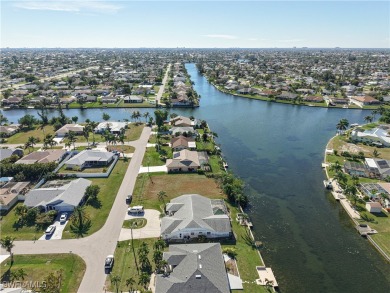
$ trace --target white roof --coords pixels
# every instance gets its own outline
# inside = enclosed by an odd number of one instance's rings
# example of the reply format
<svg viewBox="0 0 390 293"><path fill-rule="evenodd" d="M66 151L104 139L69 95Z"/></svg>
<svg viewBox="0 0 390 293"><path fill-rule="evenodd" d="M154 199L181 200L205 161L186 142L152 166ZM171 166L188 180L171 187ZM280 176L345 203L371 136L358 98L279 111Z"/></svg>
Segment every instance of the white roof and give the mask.
<svg viewBox="0 0 390 293"><path fill-rule="evenodd" d="M367 165L371 168L377 168L377 166L375 160L371 158L366 158L365 160Z"/></svg>
<svg viewBox="0 0 390 293"><path fill-rule="evenodd" d="M116 131L120 131L121 129L126 127L128 123L127 122L123 122L107 121L108 122L103 122L99 123L99 124L95 129L95 131L100 131L108 128L109 127L111 132Z"/></svg>

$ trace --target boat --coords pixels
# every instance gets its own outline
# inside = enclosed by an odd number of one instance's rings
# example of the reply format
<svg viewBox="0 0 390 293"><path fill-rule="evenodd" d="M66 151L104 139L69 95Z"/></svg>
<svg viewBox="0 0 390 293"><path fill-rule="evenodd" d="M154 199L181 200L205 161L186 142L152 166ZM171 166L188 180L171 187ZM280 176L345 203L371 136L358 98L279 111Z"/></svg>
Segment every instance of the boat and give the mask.
<svg viewBox="0 0 390 293"><path fill-rule="evenodd" d="M323 182L326 189L332 190L333 189L332 182L331 180L324 180Z"/></svg>
<svg viewBox="0 0 390 293"><path fill-rule="evenodd" d="M348 109L348 105L344 105L343 107L344 109Z"/></svg>

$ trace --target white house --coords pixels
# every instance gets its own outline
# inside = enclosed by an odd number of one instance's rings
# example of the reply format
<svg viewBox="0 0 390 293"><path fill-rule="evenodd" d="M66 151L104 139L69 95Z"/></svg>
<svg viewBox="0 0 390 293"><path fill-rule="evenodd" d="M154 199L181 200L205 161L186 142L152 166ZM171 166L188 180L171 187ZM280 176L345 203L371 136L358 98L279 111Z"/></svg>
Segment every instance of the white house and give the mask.
<svg viewBox="0 0 390 293"><path fill-rule="evenodd" d="M366 205L366 209L371 213L381 213L382 211L382 207L380 203L378 202L367 202Z"/></svg>
<svg viewBox="0 0 390 293"><path fill-rule="evenodd" d="M103 122L99 123L97 127L94 130L95 133L103 133L105 130L109 130L111 133L115 134L119 134L122 130L122 129L126 129L128 127L128 123L126 122L120 122L110 121L112 122L106 121L108 122Z"/></svg>
<svg viewBox="0 0 390 293"><path fill-rule="evenodd" d="M54 182L50 181L45 184L49 184L50 187L33 189L26 194L26 198L24 204L28 207L35 207L43 209L46 211L52 210L56 210L59 212L70 212L72 211L83 202L85 194L87 187L91 185L91 181L81 178L74 180L69 182L69 181L63 182L66 183L60 186L61 182Z"/></svg>
<svg viewBox="0 0 390 293"><path fill-rule="evenodd" d="M351 138L353 141L360 142L364 142L372 144L376 144L379 146L384 145L382 146L390 147L390 138L388 133L389 129L388 126L382 126L368 130L363 131L359 131L358 129L352 131L351 134Z"/></svg>
<svg viewBox="0 0 390 293"><path fill-rule="evenodd" d="M81 169L91 167L98 167L107 166L113 161L114 157L114 153L110 152L99 151L93 150L84 150L77 154L67 161L65 163L67 169L72 169L76 167Z"/></svg>
<svg viewBox="0 0 390 293"><path fill-rule="evenodd" d="M220 211L220 209L216 209L213 201L203 196L196 194L187 194L174 198L166 207L167 215L161 219L161 237L165 240L184 241L187 239L196 238L200 236L204 236L207 238L223 238L231 236L232 231L228 215L219 213L214 214L215 209L216 210Z"/></svg>

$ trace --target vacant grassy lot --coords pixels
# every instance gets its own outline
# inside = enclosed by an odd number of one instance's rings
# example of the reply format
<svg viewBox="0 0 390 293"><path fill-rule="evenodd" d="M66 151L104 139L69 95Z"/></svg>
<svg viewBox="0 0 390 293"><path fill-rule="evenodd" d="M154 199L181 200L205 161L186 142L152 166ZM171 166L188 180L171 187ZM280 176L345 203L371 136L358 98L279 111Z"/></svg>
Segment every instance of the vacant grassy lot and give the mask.
<svg viewBox="0 0 390 293"><path fill-rule="evenodd" d="M203 175L193 174L155 174L139 174L137 180L134 192L134 197L133 201L134 205L140 204L147 208L160 209L161 202L158 201L157 195L159 191L165 191L167 195L166 202L169 202L171 199L184 194L199 194L211 198L224 198L224 195L217 184L214 180Z"/></svg>
<svg viewBox="0 0 390 293"><path fill-rule="evenodd" d="M54 134L54 129L52 125L46 125L42 130L40 126L36 125L31 130L21 131L12 136L8 138L6 143L11 144L23 144L27 141L28 137L33 137L38 138L40 139L40 143L43 143L44 135L50 134Z"/></svg>
<svg viewBox="0 0 390 293"><path fill-rule="evenodd" d="M9 257L6 262L2 263L2 270L1 281L9 281L10 272L15 272L20 269L24 270L26 274L24 281L40 282L44 281L45 277L51 273L62 272L61 292L77 292L79 286L84 275L86 267L85 262L78 256L74 254L49 254L45 255L15 255L13 265L11 266ZM31 287L26 289L32 289Z"/></svg>
<svg viewBox="0 0 390 293"><path fill-rule="evenodd" d="M111 145L107 147L108 152L109 151L117 151L123 153L134 153L135 149L133 146L125 145Z"/></svg>
<svg viewBox="0 0 390 293"><path fill-rule="evenodd" d="M92 206L87 204L85 210L91 219L92 225L88 233L89 235L99 230L105 223L117 194L118 191L128 167L130 160L127 162L119 159L115 167L108 178L89 178L92 182L92 184L100 186L100 192L98 196L98 202ZM74 238L74 236L69 230L69 225L67 225L63 233L63 238Z"/></svg>
<svg viewBox="0 0 390 293"><path fill-rule="evenodd" d="M136 268L135 263L133 252L130 240L120 242L115 251L114 257L115 261L113 269L111 273L112 276L116 275L122 278L118 285L119 292L129 292L130 287L126 287L126 280L131 277L136 281L132 287L133 291L137 289L139 290L143 289L141 285L138 285L139 279L139 275ZM153 244L158 239L150 238L148 239L134 240L134 246L135 254L137 258L137 261L139 264L137 251L143 241L149 245L149 252L148 256L153 269L156 268L152 260L153 252ZM111 292L115 292L115 285L111 284L110 279L110 275L108 275L106 281L106 285L107 289Z"/></svg>
<svg viewBox="0 0 390 293"><path fill-rule="evenodd" d="M18 228L16 224L18 221L18 216L15 215L15 211L16 207L24 203L20 202L12 208L6 215L1 217L0 223L1 227L1 233L2 237L7 236L13 237L17 240L35 240L41 237L46 229L39 229L35 226L23 226L22 228Z"/></svg>
<svg viewBox="0 0 390 293"><path fill-rule="evenodd" d="M130 125L129 123L128 129L127 129L125 134L126 138L125 140L128 141L134 141L139 139L143 130L143 128L146 126L143 124L139 124L131 123Z"/></svg>
<svg viewBox="0 0 390 293"><path fill-rule="evenodd" d="M160 154L156 151L155 147L148 147L146 150L142 163L143 166L162 166L166 164L165 160L160 159Z"/></svg>

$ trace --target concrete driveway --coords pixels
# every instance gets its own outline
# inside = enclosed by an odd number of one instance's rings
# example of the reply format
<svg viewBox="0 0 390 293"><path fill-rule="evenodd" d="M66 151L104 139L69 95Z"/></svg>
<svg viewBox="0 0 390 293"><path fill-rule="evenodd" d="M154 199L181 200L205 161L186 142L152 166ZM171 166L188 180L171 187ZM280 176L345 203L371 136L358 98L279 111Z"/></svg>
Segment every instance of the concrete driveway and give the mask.
<svg viewBox="0 0 390 293"><path fill-rule="evenodd" d="M168 172L166 165L162 165L164 166L151 166L147 167L141 166L139 172L139 173L143 173L164 172Z"/></svg>
<svg viewBox="0 0 390 293"><path fill-rule="evenodd" d="M127 220L137 218L144 218L148 220L146 226L140 229L133 229L133 239L155 238L160 236L160 212L156 210L150 209L146 209L144 213L138 216L126 214L124 221ZM131 240L131 229L122 228L119 237L118 241Z"/></svg>
<svg viewBox="0 0 390 293"><path fill-rule="evenodd" d="M52 225L56 226L56 229L52 235L48 236L45 235L45 234L38 239L39 240L55 240L62 239L62 234L68 222L68 219L66 222L62 223L59 222L59 217Z"/></svg>

